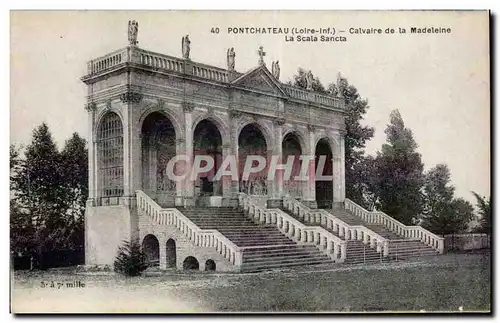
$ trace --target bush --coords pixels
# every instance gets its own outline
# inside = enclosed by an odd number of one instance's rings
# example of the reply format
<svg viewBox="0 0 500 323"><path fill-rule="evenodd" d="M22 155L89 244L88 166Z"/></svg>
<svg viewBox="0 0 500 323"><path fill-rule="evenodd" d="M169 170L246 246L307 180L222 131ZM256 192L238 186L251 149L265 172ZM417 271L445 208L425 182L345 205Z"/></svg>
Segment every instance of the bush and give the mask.
<svg viewBox="0 0 500 323"><path fill-rule="evenodd" d="M141 245L136 241L130 242L124 241L122 246L119 247L116 258L114 264L114 271L118 273L122 274L126 276L137 276L141 274L149 266L147 266L145 254L143 253Z"/></svg>

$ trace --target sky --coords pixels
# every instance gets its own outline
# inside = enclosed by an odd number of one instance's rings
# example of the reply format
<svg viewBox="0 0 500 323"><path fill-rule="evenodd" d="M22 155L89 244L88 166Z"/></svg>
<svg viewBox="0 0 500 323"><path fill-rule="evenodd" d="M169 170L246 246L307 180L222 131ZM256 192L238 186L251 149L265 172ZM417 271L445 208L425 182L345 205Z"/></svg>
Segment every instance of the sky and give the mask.
<svg viewBox="0 0 500 323"><path fill-rule="evenodd" d="M60 148L74 131L87 138L87 113L84 108L86 89L80 78L86 74L86 61L127 46L127 22L132 19L139 21L139 47L164 54L181 57L181 37L189 33L192 60L225 68L227 48L234 47L236 54L236 70L244 72L258 65L257 48L262 45L266 53L265 60L270 68L272 60L280 60L282 82L290 80L299 67L312 71L325 85L335 81L338 71L368 100L370 107L362 123L375 127L375 136L367 146L367 153L374 154L386 140L384 131L389 121L390 111L399 109L407 127L413 130L426 170L440 163L448 164L456 194L475 203L471 191L490 196L490 143L489 24L487 12L388 11L384 12L367 11L357 12L333 11L241 11L237 12L135 11L39 11L39 12L11 12L11 51L10 124L11 143L29 143L32 129L43 122L47 122ZM271 27L324 28L333 27L337 30L345 30L347 42L286 42L283 35L228 34L229 27ZM409 34L411 26L452 28L451 34ZM395 34L349 34L350 28L395 28ZM408 34L398 34L399 27L406 28ZM220 33L210 32L219 27Z"/></svg>

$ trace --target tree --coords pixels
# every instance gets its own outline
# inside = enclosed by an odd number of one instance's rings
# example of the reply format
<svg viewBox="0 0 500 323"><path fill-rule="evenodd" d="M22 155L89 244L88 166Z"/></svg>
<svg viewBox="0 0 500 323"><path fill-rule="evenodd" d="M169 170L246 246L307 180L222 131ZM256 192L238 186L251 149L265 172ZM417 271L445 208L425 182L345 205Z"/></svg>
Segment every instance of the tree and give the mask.
<svg viewBox="0 0 500 323"><path fill-rule="evenodd" d="M455 188L450 184L451 180L451 175L447 166L443 164L439 164L428 171L425 175L424 194L425 206L422 215L422 226L431 231L442 235L466 231L468 224L471 220L473 215L473 206L468 202L461 198L454 198L454 192Z"/></svg>
<svg viewBox="0 0 500 323"><path fill-rule="evenodd" d="M135 240L131 241L133 242L124 241L122 246L118 249L114 264L114 271L130 277L137 276L141 274L148 267L146 263L146 257L139 242Z"/></svg>
<svg viewBox="0 0 500 323"><path fill-rule="evenodd" d="M480 221L479 230L480 231L484 233L491 234L491 198L486 199L486 197L482 197L478 194L476 192L472 192L475 197L477 201L477 208L479 212L480 219L478 220Z"/></svg>
<svg viewBox="0 0 500 323"><path fill-rule="evenodd" d="M404 126L404 122L399 112L396 110L391 112L390 117L390 122L385 131L387 138L387 143L382 145L382 150L377 153L370 176L369 184L370 190L374 194L375 202L377 207L396 219L407 225L411 225L421 212L423 208L423 197L421 191L423 184L423 164L421 160L421 156L416 150L418 146L413 137L412 131Z"/></svg>
<svg viewBox="0 0 500 323"><path fill-rule="evenodd" d="M72 250L83 243L83 215L87 194L87 154L84 140L75 134L67 141L63 151L59 152L47 125L44 123L33 130L32 142L26 147L24 160L19 158L19 153L11 148L11 177L13 194L11 192L11 249L30 254L35 254L39 262L43 266L43 255L48 252L55 252L63 250ZM16 172L12 171L12 165L17 167Z"/></svg>
<svg viewBox="0 0 500 323"><path fill-rule="evenodd" d="M361 125L361 121L369 108L368 101L362 98L355 86L349 84L347 78L341 78L345 108L346 113L345 120L346 129L345 142L345 174L346 196L356 202L366 207L368 203L367 195L370 195L366 181L369 164L365 162L365 151L366 143L374 136L374 128ZM339 88L336 83L331 83L326 90L318 78L313 78L313 90L320 93L325 93L336 96ZM306 71L302 69L298 69L298 73L294 77L292 85L306 89Z"/></svg>

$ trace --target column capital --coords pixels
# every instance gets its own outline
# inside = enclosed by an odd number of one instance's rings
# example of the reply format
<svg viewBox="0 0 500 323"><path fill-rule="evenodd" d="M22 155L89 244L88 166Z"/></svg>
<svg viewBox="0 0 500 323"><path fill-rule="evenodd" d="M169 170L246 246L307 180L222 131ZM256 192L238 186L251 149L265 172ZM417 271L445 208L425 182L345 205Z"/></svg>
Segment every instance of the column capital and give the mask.
<svg viewBox="0 0 500 323"><path fill-rule="evenodd" d="M229 117L232 119L238 119L242 116L242 112L236 110L230 109L229 112Z"/></svg>
<svg viewBox="0 0 500 323"><path fill-rule="evenodd" d="M307 128L309 131L310 132L315 132L316 128L316 126L312 124L308 124L307 127Z"/></svg>
<svg viewBox="0 0 500 323"><path fill-rule="evenodd" d="M275 117L273 120L273 124L279 126L283 126L285 124L286 120L284 117Z"/></svg>
<svg viewBox="0 0 500 323"><path fill-rule="evenodd" d="M189 113L193 111L194 109L194 104L191 102L184 101L183 103L182 101L182 104L183 112L188 113L189 111Z"/></svg>
<svg viewBox="0 0 500 323"><path fill-rule="evenodd" d="M124 103L138 103L142 100L142 96L143 97L141 93L135 92L128 90L130 91L125 92L120 95L120 100Z"/></svg>
<svg viewBox="0 0 500 323"><path fill-rule="evenodd" d="M85 110L89 112L92 112L96 110L97 106L95 102L90 102L85 105Z"/></svg>

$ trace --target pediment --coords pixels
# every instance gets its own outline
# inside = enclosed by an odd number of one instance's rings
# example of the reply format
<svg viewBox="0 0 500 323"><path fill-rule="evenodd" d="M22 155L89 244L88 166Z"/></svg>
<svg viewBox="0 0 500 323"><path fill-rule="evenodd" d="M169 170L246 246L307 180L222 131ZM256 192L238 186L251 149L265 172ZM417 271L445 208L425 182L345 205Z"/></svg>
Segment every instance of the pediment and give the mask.
<svg viewBox="0 0 500 323"><path fill-rule="evenodd" d="M236 79L231 83L245 88L252 89L272 94L279 96L286 96L286 92L281 88L280 84L272 75L265 66L260 66L253 69Z"/></svg>

